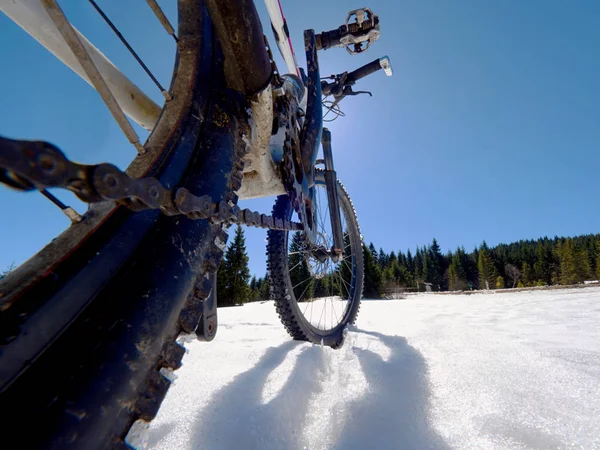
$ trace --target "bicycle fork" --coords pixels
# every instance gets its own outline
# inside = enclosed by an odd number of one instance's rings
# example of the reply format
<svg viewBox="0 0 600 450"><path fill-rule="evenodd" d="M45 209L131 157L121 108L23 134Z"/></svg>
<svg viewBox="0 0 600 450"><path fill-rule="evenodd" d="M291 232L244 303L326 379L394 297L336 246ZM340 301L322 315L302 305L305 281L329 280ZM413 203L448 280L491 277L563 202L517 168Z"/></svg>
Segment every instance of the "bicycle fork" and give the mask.
<svg viewBox="0 0 600 450"><path fill-rule="evenodd" d="M334 240L334 244L331 250L332 261L337 262L343 255L344 244L338 194L337 191L337 176L334 169L332 148L331 145L331 133L327 128L323 128L321 141L323 149L325 168L325 179L327 191L332 232Z"/></svg>

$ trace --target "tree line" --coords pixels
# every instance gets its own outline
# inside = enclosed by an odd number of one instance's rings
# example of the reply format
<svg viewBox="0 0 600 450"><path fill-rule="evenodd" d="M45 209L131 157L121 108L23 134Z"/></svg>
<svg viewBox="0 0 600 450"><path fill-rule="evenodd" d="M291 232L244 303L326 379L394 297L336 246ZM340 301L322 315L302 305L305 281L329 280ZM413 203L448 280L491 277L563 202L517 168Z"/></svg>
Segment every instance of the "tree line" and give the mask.
<svg viewBox="0 0 600 450"><path fill-rule="evenodd" d="M428 285L434 291L450 291L515 288L552 285L571 285L600 279L600 233L569 238L559 237L550 238L546 237L535 240L522 240L508 244L503 243L490 247L484 242L468 253L463 246L443 254L436 238L431 244L405 251L387 252L381 248L377 250L372 243L363 246L365 273L364 296L374 298L396 291L424 291ZM219 304L223 305L270 299L268 277L250 277L242 229L238 229L219 272L219 277L230 281L219 285ZM303 296L307 298L320 296L326 293L340 294L339 282L330 275L314 280L308 289L303 285ZM291 236L290 275L292 282L305 279L307 275L307 267L294 260L301 257L293 251L300 245L300 233ZM342 273L343 279L350 275ZM241 285L237 288L232 287L237 283ZM236 270L238 275L232 275Z"/></svg>
<svg viewBox="0 0 600 450"><path fill-rule="evenodd" d="M484 242L470 252L461 247L443 254L435 238L431 244L416 248L414 255L410 250L386 253L381 247L378 251L372 243L363 246L365 277L363 293L365 297L375 298L399 290L425 291L428 285L433 291L451 291L577 284L589 280L600 280L600 233L569 238L560 237L523 240L508 244L501 243L491 248ZM218 306L229 306L270 299L270 286L268 275L261 277L251 276L243 229L238 224L234 237L225 254L217 275ZM296 297L305 299L327 295L344 295L342 278L349 280L351 275L342 269L341 278L336 274L327 275L302 286L302 295L296 291ZM295 286L295 280L304 280L309 275L297 252L301 243L300 233L293 233L290 250L290 278ZM12 265L0 272L0 280L16 266Z"/></svg>
<svg viewBox="0 0 600 450"><path fill-rule="evenodd" d="M568 285L580 283L592 279L600 279L600 234L568 238L558 237L550 238L546 237L535 240L523 240L508 244L500 244L490 248L485 242L469 253L461 246L454 251L443 254L436 239L429 245L416 248L414 254L409 250L405 253L401 251L388 253L381 249L377 250L372 243L363 248L365 256L365 281L364 296L369 297L376 297L398 289L425 290L428 285L435 291L511 288L552 285Z"/></svg>

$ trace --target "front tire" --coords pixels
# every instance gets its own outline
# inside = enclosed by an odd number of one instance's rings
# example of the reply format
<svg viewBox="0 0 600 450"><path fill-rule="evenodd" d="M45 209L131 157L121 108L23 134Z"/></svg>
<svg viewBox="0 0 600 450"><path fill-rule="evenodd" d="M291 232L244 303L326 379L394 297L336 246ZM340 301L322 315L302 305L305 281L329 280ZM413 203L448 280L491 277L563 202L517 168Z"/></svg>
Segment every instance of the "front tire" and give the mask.
<svg viewBox="0 0 600 450"><path fill-rule="evenodd" d="M324 263L317 261L300 243L305 242L302 233L291 237L289 231L269 230L268 235L267 253L271 292L279 317L290 335L297 340L302 340L337 348L343 344L344 330L348 324L353 324L358 314L363 287L364 273L362 239L354 207L344 186L338 181L338 192L344 237L344 258L336 265L329 259ZM316 182L317 220L320 239L326 248L331 248L332 237L324 175L322 171L316 171ZM273 211L275 217L290 220L294 212L289 196L284 195L277 198Z"/></svg>

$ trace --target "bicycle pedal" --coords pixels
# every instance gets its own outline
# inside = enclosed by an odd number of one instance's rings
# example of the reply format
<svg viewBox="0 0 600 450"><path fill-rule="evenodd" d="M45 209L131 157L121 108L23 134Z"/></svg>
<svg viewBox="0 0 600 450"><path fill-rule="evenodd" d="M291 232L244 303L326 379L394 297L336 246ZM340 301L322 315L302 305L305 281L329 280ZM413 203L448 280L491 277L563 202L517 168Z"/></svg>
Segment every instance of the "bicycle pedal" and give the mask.
<svg viewBox="0 0 600 450"><path fill-rule="evenodd" d="M379 20L378 16L374 14L370 8L361 8L349 12L346 21L347 34L339 40L346 48L349 53L354 54L361 53L365 51L370 47L371 43L377 40L380 34ZM365 46L363 49L363 43Z"/></svg>

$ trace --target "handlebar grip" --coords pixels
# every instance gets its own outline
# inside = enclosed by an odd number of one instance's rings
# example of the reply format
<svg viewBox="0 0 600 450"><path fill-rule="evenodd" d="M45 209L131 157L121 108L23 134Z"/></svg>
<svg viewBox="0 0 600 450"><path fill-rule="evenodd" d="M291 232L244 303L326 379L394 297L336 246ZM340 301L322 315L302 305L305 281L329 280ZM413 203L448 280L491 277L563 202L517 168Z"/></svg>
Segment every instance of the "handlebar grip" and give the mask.
<svg viewBox="0 0 600 450"><path fill-rule="evenodd" d="M346 83L350 84L354 83L360 79L365 77L383 68L380 59L377 59L351 72L349 72L346 78Z"/></svg>
<svg viewBox="0 0 600 450"><path fill-rule="evenodd" d="M316 35L317 50L326 50L333 47L338 47L342 46L341 41L342 36L346 34L343 26L340 28L328 31L325 31L321 33Z"/></svg>

